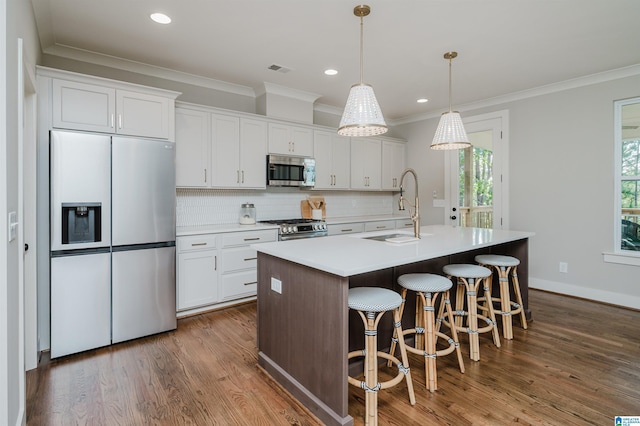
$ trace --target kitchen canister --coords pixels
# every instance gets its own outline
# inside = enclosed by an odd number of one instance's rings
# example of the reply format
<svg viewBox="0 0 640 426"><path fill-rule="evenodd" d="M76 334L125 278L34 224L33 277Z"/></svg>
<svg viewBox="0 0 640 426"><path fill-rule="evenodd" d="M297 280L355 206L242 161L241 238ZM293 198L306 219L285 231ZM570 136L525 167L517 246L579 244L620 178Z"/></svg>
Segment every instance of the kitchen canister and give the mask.
<svg viewBox="0 0 640 426"><path fill-rule="evenodd" d="M241 209L240 214L239 223L245 225L252 225L256 223L256 210L254 204L249 203L245 203L241 205Z"/></svg>

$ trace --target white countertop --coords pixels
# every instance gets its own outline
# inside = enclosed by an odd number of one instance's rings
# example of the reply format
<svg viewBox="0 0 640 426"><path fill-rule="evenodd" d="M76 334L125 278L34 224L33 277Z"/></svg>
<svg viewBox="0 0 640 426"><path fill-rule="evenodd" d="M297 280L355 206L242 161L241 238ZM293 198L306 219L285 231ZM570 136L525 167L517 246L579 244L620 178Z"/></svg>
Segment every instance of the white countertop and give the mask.
<svg viewBox="0 0 640 426"><path fill-rule="evenodd" d="M177 227L176 230L176 237L194 235L208 234L228 232L251 231L257 231L269 229L278 229L279 225L257 223L253 225L229 224L215 225L205 225L199 226Z"/></svg>
<svg viewBox="0 0 640 426"><path fill-rule="evenodd" d="M325 237L256 244L251 247L260 252L333 274L345 277L425 260L532 237L535 233L529 232L433 225L421 227L422 239L399 244L366 239L366 237L394 234L413 235L411 231L404 229L389 230Z"/></svg>

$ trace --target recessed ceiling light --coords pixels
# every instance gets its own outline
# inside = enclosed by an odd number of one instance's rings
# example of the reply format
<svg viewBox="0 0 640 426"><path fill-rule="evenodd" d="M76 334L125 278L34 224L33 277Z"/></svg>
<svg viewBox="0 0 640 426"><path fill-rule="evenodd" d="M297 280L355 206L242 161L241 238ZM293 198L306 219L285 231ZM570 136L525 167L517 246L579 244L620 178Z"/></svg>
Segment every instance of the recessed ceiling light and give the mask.
<svg viewBox="0 0 640 426"><path fill-rule="evenodd" d="M150 16L151 19L156 22L162 24L167 24L171 23L171 18L168 16L162 13L152 13Z"/></svg>
<svg viewBox="0 0 640 426"><path fill-rule="evenodd" d="M325 74L330 76L337 75L338 73L338 71L334 69L328 69L324 71Z"/></svg>
<svg viewBox="0 0 640 426"><path fill-rule="evenodd" d="M424 98L421 98L416 101L419 103L424 103L428 102L428 99Z"/></svg>

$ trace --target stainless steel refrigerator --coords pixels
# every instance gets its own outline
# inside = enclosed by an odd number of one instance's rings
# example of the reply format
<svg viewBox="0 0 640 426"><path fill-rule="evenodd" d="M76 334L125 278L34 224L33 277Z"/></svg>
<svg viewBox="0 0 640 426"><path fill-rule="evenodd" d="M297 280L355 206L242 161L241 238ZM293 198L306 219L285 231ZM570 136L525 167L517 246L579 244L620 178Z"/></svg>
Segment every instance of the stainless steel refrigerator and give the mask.
<svg viewBox="0 0 640 426"><path fill-rule="evenodd" d="M50 137L51 299L51 358L57 357L165 331L176 329L175 251L175 147L173 142L64 131L52 131Z"/></svg>

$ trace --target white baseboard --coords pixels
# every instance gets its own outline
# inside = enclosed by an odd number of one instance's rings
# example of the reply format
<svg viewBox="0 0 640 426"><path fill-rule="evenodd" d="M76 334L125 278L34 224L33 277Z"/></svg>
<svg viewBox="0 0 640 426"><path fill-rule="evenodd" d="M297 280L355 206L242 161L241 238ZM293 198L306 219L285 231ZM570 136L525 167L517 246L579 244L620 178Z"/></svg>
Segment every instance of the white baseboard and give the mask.
<svg viewBox="0 0 640 426"><path fill-rule="evenodd" d="M558 282L529 277L529 288L543 290L582 298L640 310L640 297L632 296L625 294L612 292Z"/></svg>

